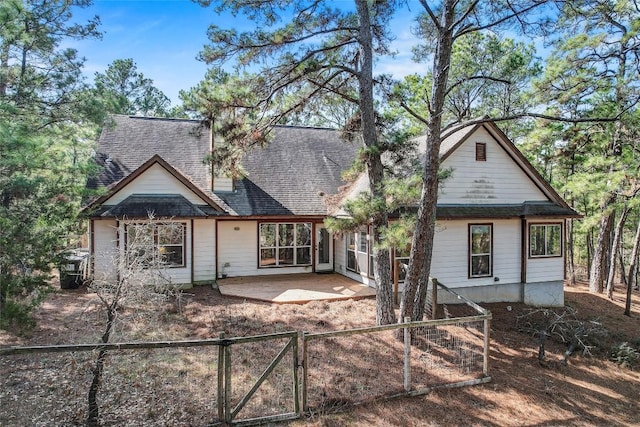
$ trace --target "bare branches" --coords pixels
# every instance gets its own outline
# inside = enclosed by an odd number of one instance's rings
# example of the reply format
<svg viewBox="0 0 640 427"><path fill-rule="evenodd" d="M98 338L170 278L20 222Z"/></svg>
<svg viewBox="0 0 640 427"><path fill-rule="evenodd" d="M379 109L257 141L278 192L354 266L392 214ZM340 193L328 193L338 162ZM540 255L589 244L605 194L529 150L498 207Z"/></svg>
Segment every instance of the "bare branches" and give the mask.
<svg viewBox="0 0 640 427"><path fill-rule="evenodd" d="M582 320L578 318L576 310L570 307L558 310L548 309L535 309L517 317L516 325L519 331L528 333L534 336L547 336L567 345L567 349L561 363L566 364L569 357L576 351L581 350L583 355L592 355L594 351L603 347L603 342L609 333L598 320ZM544 345L544 339L541 337L541 350ZM544 350L539 353L544 357Z"/></svg>

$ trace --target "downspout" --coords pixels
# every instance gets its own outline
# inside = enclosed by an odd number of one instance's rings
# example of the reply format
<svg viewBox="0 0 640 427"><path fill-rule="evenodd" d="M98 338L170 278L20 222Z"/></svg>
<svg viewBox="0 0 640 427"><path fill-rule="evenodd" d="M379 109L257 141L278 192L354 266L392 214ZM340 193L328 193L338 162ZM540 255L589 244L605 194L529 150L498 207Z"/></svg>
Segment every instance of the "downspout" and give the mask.
<svg viewBox="0 0 640 427"><path fill-rule="evenodd" d="M121 235L120 228L120 221L116 219L116 250L119 261L123 256L126 256L121 252L120 245L120 239ZM117 274L116 278L118 283L119 283L121 279L120 262L118 262L117 265L116 270L117 268ZM122 250L126 250L126 246L125 248Z"/></svg>
<svg viewBox="0 0 640 427"><path fill-rule="evenodd" d="M211 172L211 191L213 192L215 189L215 168L213 156L214 154L214 147L213 126L214 122L212 117L208 122L209 128L209 149L211 158L210 162Z"/></svg>
<svg viewBox="0 0 640 427"><path fill-rule="evenodd" d="M190 224L191 230L190 229L191 238L190 245L191 257L190 255L191 261L190 276L190 281L193 286L194 282L194 268L195 263L194 246L194 220L192 217L190 220Z"/></svg>
<svg viewBox="0 0 640 427"><path fill-rule="evenodd" d="M95 221L92 217L89 221L89 231L88 229L89 237L89 252L90 250L89 265L90 270L89 274L92 279L95 274L95 239L94 230L95 226L94 221Z"/></svg>
<svg viewBox="0 0 640 427"><path fill-rule="evenodd" d="M218 247L218 243L219 223L220 221L216 219L215 222L215 234L214 238L215 246L214 254L215 258L214 260L215 268L214 277L215 275L214 282L215 280L216 282L219 277L218 270L219 272L219 266Z"/></svg>
<svg viewBox="0 0 640 427"><path fill-rule="evenodd" d="M524 215L521 219L521 277L520 300L522 302L524 302L524 295L525 285L527 281L527 221Z"/></svg>

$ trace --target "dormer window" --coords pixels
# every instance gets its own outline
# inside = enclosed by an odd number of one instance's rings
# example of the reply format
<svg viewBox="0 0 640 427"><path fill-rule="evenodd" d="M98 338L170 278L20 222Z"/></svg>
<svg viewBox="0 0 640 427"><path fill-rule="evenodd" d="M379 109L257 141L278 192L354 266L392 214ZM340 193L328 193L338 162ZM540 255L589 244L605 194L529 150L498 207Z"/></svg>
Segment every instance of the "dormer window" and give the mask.
<svg viewBox="0 0 640 427"><path fill-rule="evenodd" d="M487 160L486 151L486 143L478 142L476 142L476 148L475 153L476 161L485 161Z"/></svg>

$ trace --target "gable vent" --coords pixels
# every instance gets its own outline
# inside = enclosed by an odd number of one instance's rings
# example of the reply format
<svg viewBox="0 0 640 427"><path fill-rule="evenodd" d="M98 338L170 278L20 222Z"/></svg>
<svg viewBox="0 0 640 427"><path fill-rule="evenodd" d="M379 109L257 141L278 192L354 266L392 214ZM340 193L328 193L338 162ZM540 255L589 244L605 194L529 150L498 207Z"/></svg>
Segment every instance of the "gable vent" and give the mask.
<svg viewBox="0 0 640 427"><path fill-rule="evenodd" d="M487 159L486 147L486 143L478 142L476 142L475 153L476 161L486 161Z"/></svg>

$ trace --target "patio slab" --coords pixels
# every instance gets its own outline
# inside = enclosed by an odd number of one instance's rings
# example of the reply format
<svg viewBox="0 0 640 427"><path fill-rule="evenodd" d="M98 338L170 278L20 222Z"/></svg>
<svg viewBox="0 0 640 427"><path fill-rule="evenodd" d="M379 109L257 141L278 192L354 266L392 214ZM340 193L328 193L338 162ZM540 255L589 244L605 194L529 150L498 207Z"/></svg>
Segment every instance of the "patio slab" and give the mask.
<svg viewBox="0 0 640 427"><path fill-rule="evenodd" d="M238 297L282 304L293 303L304 303L312 301L327 300L359 299L369 297L375 297L376 291L372 288L338 274L333 273L329 274L306 273L302 274L255 276L226 278L217 280L218 288L222 295Z"/></svg>

